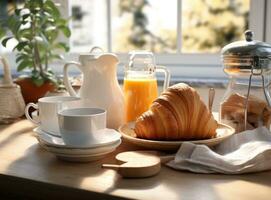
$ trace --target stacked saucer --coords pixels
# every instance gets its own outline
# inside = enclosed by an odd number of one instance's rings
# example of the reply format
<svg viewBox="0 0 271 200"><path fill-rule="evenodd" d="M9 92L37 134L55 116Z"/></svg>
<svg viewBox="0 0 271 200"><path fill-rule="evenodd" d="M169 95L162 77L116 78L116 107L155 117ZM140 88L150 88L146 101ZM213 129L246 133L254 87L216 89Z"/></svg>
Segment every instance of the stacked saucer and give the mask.
<svg viewBox="0 0 271 200"><path fill-rule="evenodd" d="M105 129L99 132L96 137L93 143L83 147L70 145L65 144L62 138L57 136L52 135L48 133L41 129L41 127L38 127L33 130L37 134L37 138L41 147L57 156L60 159L73 162L88 162L102 159L108 154L112 152L121 144L120 133L112 129Z"/></svg>

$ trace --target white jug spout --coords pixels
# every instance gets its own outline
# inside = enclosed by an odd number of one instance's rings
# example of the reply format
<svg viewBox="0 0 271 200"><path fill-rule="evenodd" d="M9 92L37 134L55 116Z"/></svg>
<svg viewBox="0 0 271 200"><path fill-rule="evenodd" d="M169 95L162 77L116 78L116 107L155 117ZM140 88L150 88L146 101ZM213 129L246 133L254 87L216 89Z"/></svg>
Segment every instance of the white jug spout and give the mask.
<svg viewBox="0 0 271 200"><path fill-rule="evenodd" d="M97 61L104 65L115 65L120 62L119 61L118 57L115 54L111 53L107 53L103 54L99 56Z"/></svg>

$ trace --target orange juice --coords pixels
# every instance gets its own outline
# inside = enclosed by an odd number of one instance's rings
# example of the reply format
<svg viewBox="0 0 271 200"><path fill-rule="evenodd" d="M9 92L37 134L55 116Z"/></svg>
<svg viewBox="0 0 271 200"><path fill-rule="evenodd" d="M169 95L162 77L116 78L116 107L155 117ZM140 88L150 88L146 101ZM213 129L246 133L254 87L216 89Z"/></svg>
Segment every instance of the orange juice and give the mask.
<svg viewBox="0 0 271 200"><path fill-rule="evenodd" d="M125 105L125 118L126 122L134 121L144 112L148 110L152 102L156 99L158 95L157 81L154 77L153 79L148 78L136 78L126 79L125 77L124 81L124 85Z"/></svg>

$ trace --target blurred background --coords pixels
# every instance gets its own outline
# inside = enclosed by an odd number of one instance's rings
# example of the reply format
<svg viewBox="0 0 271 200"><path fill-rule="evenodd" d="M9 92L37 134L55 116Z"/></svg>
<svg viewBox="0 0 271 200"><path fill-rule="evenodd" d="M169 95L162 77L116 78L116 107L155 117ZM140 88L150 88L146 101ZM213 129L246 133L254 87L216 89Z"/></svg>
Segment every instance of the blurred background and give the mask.
<svg viewBox="0 0 271 200"><path fill-rule="evenodd" d="M271 0L52 0L60 5L59 7L63 16L70 19L71 37L64 40L70 45L70 49L61 65L68 60L77 60L80 52L88 52L92 46L100 46L106 51L117 53L120 59L120 66L127 64L127 53L132 50L148 50L155 53L157 64L164 65L168 67L172 73L172 80L176 81L201 82L200 83L212 82L225 84L227 78L222 69L220 55L220 51L222 47L234 41L244 39L243 33L248 28L253 30L255 34L255 39L271 43ZM21 4L23 0L0 0L0 18L5 19L8 15L8 11L16 4ZM7 49L0 45L0 53L4 53L13 62L11 51L15 44L9 41ZM54 65L50 65L59 73L62 73L62 68L58 62ZM119 66L118 73L119 78L123 77L123 68ZM10 65L16 65L15 62Z"/></svg>
<svg viewBox="0 0 271 200"><path fill-rule="evenodd" d="M54 63L50 66L58 75L62 75L63 66L66 61L77 60L80 52L88 52L94 46L100 46L106 51L117 53L120 59L120 63L118 69L118 80L123 81L123 67L127 62L127 56L129 51L134 50L148 50L154 52L157 64L167 66L170 70L172 75L171 83L178 82L185 82L202 89L199 89L200 93L206 96L208 87L216 87L220 97L223 93L229 77L224 74L221 62L220 51L222 47L234 41L244 39L243 32L248 29L252 29L255 34L255 39L271 43L271 0L52 0L56 3L58 3L62 16L70 20L71 37L67 39L61 37L70 45L70 51L65 56L63 61ZM0 20L5 20L14 6L22 4L24 0L0 0ZM14 55L11 51L15 45L10 40L6 49L0 44L0 54L5 54L11 63L13 75L18 75ZM79 76L79 71L74 68L71 72ZM158 80L162 79L159 73Z"/></svg>
<svg viewBox="0 0 271 200"><path fill-rule="evenodd" d="M111 2L112 8L112 51L117 52L126 52L132 49L143 49L152 51L158 53L177 53L177 37L180 36L181 47L180 51L184 53L209 53L218 52L225 45L233 41L242 39L243 33L248 27L248 21L250 0L185 0L181 1L181 34L177 35L178 21L178 17L177 0L114 0ZM72 26L73 34L71 39L72 45L72 51L79 51L88 49L90 45L97 45L97 43L104 48L108 48L106 20L106 0L70 0L73 15Z"/></svg>
<svg viewBox="0 0 271 200"><path fill-rule="evenodd" d="M70 15L72 16L71 21L72 36L70 40L71 48L71 52L81 52L88 51L92 45L97 45L107 50L124 53L134 49L140 49L149 50L158 53L216 53L225 45L233 41L242 39L243 33L248 27L250 4L250 0L184 0L180 1L176 0L75 0L57 0L63 5L68 5ZM8 11L15 4L19 4L23 2L19 0L1 0L0 11L2 20L8 16ZM2 47L2 51L9 51L4 49ZM107 12L110 8L110 13Z"/></svg>

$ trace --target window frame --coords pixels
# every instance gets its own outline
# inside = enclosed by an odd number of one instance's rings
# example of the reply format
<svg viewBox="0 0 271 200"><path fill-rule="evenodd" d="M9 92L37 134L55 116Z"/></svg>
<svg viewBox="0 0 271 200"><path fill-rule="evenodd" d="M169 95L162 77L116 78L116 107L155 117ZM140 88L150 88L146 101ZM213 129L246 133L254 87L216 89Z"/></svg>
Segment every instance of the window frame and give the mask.
<svg viewBox="0 0 271 200"><path fill-rule="evenodd" d="M177 53L154 53L156 60L157 64L167 66L172 73L173 78L187 78L191 77L195 78L216 79L225 79L226 77L224 73L221 69L221 55L218 53L181 53L181 45L182 41L181 32L181 21L182 0L177 0L177 29L176 27L177 35ZM249 27L254 33L254 38L258 40L265 41L264 35L265 27L265 23L257 23L260 21L264 22L266 15L266 3L269 0L260 0L256 1L252 0L250 2ZM107 27L108 33L107 37L108 45L108 51L112 53L112 35L111 10L112 0L106 0L107 18ZM120 65L124 65L127 61L128 57L128 52L126 53L116 53L119 57L120 61ZM80 55L76 53L72 53L72 58ZM118 74L122 74L120 69ZM59 1L67 1L65 0L56 0ZM189 66L186 69L185 66Z"/></svg>
<svg viewBox="0 0 271 200"><path fill-rule="evenodd" d="M177 35L177 53L155 53L156 63L160 65L164 65L168 67L172 74L172 77L176 79L189 78L224 79L226 78L221 65L221 57L219 53L181 53L181 21L182 0L177 0L177 29L176 27ZM271 42L271 32L271 1L265 0L250 0L249 27L255 34L254 38L258 40ZM112 29L111 16L112 12L111 10L112 0L105 0L107 13L107 31L108 51L112 53ZM61 4L60 10L63 16L67 17L71 15L71 7L69 1L71 0L53 0L57 3ZM125 65L128 58L128 52L126 53L117 53L120 61L120 65ZM73 60L77 60L79 53L72 52L65 55L65 61ZM10 66L16 66L16 65L13 53L5 53L12 62ZM62 62L57 62L52 65L54 70L61 73L59 65L64 63ZM118 75L122 75L124 71L120 68L118 71ZM257 23L262 22L264 23Z"/></svg>

